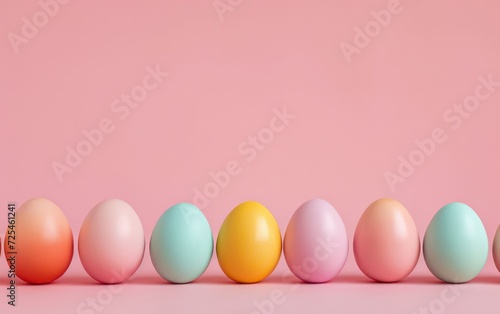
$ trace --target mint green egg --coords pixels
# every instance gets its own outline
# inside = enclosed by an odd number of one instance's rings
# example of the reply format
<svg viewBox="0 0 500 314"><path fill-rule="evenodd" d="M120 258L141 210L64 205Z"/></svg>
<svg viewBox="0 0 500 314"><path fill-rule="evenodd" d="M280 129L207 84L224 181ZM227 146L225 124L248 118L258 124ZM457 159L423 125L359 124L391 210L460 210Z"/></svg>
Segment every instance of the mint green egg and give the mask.
<svg viewBox="0 0 500 314"><path fill-rule="evenodd" d="M423 242L423 253L426 264L432 274L442 281L450 283L464 283L476 277L485 265L488 255L488 240L486 231L481 220L474 210L465 204L459 202L455 202L446 205L439 210L432 219L426 231Z"/></svg>
<svg viewBox="0 0 500 314"><path fill-rule="evenodd" d="M172 283L187 283L192 281L202 275L208 266L212 257L213 251L213 238L210 226L206 218L199 208L189 203L180 203L171 207L164 212L157 222L151 235L150 248L151 259L154 267L160 276Z"/></svg>

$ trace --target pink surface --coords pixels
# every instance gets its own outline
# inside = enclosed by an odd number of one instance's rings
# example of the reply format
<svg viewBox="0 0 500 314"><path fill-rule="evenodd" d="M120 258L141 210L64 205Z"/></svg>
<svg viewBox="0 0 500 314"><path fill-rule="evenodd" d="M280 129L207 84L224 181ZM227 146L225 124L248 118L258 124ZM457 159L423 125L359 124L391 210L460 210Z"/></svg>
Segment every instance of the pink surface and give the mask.
<svg viewBox="0 0 500 314"><path fill-rule="evenodd" d="M148 240L157 218L172 204L190 200L201 206L215 234L231 209L245 200L256 199L272 211L283 233L294 210L309 198L320 197L332 203L342 217L351 241L358 218L369 204L380 197L392 197L403 203L413 217L421 237L434 213L447 202L460 201L472 206L483 220L491 242L500 219L497 203L500 180L498 135L500 131L500 71L499 2L493 1L472 2L408 0L394 1L280 1L262 2L218 0L214 1L150 1L141 4L131 1L75 1L46 9L54 15L45 19L38 1L3 1L0 5L0 131L0 215L0 232L6 229L7 202L21 204L32 197L47 197L63 209L76 235L89 209L106 198L121 198L130 203L141 217ZM445 305L445 312L498 312L500 277L491 257L476 282L454 288L435 282L421 257L414 273L400 284L370 284L358 269L351 254L337 280L323 285L293 285L280 280L287 268L283 259L267 283L235 286L226 279L214 259L199 283L179 286L164 284L152 267L148 250L143 264L129 284L111 287L95 285L84 272L77 255L64 278L52 286L18 286L18 312L75 313L90 298L101 297L101 313L174 312L199 311L245 313L258 310L255 304L272 298L277 303L272 312L383 312L418 313L420 307ZM12 311L5 297L0 297L1 312ZM53 163L69 167L58 177L53 169ZM65 158L76 149L87 156ZM22 26L34 17L38 26ZM0 263L0 274L7 274L6 263ZM0 286L5 288L6 276L1 275Z"/></svg>

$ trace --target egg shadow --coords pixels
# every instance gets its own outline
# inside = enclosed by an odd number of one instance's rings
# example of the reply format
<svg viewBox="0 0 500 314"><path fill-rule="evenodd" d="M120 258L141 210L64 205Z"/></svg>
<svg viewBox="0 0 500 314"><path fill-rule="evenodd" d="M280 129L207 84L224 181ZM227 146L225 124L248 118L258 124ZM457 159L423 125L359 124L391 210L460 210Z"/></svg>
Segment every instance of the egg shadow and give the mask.
<svg viewBox="0 0 500 314"><path fill-rule="evenodd" d="M350 284L348 283L355 284L368 284L379 283L363 275L348 274L344 275L343 276L342 274L338 276L329 281L335 283L343 283Z"/></svg>
<svg viewBox="0 0 500 314"><path fill-rule="evenodd" d="M468 282L472 283L489 284L493 284L497 285L500 284L500 275L480 275Z"/></svg>
<svg viewBox="0 0 500 314"><path fill-rule="evenodd" d="M103 285L100 283L87 276L62 276L62 277L52 282L43 284L36 284L28 283L22 280L16 280L16 285L19 286L27 286L25 287L32 286L34 287L39 286L74 286L76 285L81 286L86 285L90 286L95 285Z"/></svg>
<svg viewBox="0 0 500 314"><path fill-rule="evenodd" d="M151 275L149 276L135 276L131 278L125 282L126 284L135 285L165 285L172 284L158 275Z"/></svg>
<svg viewBox="0 0 500 314"><path fill-rule="evenodd" d="M195 280L187 283L174 283L167 280L158 275L152 275L150 276L138 276L131 279L125 282L125 283L133 285L137 284L138 285L161 285L180 286L192 284L237 284L237 283L231 280L224 276L209 275L205 276L201 276Z"/></svg>
<svg viewBox="0 0 500 314"><path fill-rule="evenodd" d="M334 283L345 284L383 285L400 284L422 284L426 285L433 284L440 284L443 282L432 276L409 276L399 281L393 282L382 282L374 280L368 277L361 274L347 274L345 275L340 275L323 284L329 283L336 284ZM289 280L288 283L293 284L301 283L304 284L316 284L304 282L299 279L295 280ZM317 284L322 284L321 282Z"/></svg>
<svg viewBox="0 0 500 314"><path fill-rule="evenodd" d="M442 281L431 275L409 275L409 276L395 283L409 284L434 285L447 284Z"/></svg>
<svg viewBox="0 0 500 314"><path fill-rule="evenodd" d="M202 275L202 276L196 279L193 283L198 284L209 284L228 285L238 285L238 283L234 281L223 275Z"/></svg>

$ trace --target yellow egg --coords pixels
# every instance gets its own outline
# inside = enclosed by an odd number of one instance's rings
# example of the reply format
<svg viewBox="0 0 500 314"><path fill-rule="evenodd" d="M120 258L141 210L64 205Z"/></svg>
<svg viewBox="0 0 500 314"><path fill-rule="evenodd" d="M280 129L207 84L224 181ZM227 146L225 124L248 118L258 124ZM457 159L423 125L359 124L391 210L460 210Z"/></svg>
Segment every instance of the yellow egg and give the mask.
<svg viewBox="0 0 500 314"><path fill-rule="evenodd" d="M224 221L219 231L216 247L218 261L221 268L228 278L240 283L253 283L258 282L266 278L275 268L279 261L281 254L282 244L280 231L276 221L268 209L258 202L248 201L239 205L231 211Z"/></svg>

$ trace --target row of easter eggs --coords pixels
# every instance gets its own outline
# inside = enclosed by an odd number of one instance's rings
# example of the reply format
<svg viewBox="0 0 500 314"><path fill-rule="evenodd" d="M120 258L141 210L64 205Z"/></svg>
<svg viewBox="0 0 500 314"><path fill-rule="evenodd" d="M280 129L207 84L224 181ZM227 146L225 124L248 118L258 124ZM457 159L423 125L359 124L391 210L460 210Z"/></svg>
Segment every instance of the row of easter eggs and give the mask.
<svg viewBox="0 0 500 314"><path fill-rule="evenodd" d="M20 279L33 284L49 283L62 276L69 266L73 256L73 236L69 223L57 205L46 199L27 200L16 212L15 220L10 220L4 241L4 251L8 263ZM131 206L122 200L110 199L97 204L88 214L81 227L78 239L78 250L81 263L88 274L97 281L109 284L123 282L133 275L142 262L145 250L145 236L141 221ZM396 282L410 274L416 265L420 254L420 240L417 229L409 213L402 204L395 200L386 198L375 201L365 210L356 227L353 245L355 260L364 275L381 282ZM312 199L301 205L291 217L284 236L283 249L287 265L296 276L306 282L318 283L330 281L342 270L347 258L349 245L345 226L338 212L324 199ZM229 278L240 283L260 282L274 270L281 256L282 240L278 225L271 213L260 203L249 201L239 205L230 212L221 226L216 243L216 253L220 267ZM423 240L423 255L430 272L443 281L453 283L467 282L481 271L488 257L488 241L485 229L478 215L464 203L450 203L439 210L430 222ZM173 283L188 283L201 276L210 263L214 248L211 228L202 212L192 204L180 203L166 210L157 221L150 239L150 255L154 267L161 277ZM495 262L500 271L500 232L496 233L493 249Z"/></svg>

